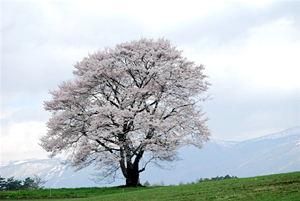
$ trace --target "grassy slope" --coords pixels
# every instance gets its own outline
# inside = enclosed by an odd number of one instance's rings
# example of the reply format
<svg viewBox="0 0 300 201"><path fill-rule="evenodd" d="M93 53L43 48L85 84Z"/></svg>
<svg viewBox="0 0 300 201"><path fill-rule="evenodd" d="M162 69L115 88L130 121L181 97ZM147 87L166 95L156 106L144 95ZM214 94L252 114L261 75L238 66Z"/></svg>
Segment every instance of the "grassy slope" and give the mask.
<svg viewBox="0 0 300 201"><path fill-rule="evenodd" d="M257 177L226 180L193 184L189 185L173 186L166 187L146 188L125 189L119 188L108 188L94 189L90 193L83 195L84 190L80 194L80 189L70 189L75 195L88 196L92 196L94 197L75 199L79 201L114 200L130 200L134 201L145 200L271 200L284 200L293 201L300 200L300 172ZM65 201L72 199L63 199ZM69 188L64 190L70 190ZM1 198L1 192L0 194L0 200Z"/></svg>

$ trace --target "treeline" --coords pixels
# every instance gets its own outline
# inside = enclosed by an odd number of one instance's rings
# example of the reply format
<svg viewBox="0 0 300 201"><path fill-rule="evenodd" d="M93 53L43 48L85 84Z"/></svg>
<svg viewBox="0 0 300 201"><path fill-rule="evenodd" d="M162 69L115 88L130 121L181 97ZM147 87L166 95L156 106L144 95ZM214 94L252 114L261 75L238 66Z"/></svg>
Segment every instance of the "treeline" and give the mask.
<svg viewBox="0 0 300 201"><path fill-rule="evenodd" d="M216 181L230 179L239 178L236 176L225 175L227 176L222 177L224 176L218 177L220 176L209 178L201 178L197 180L197 183L212 181Z"/></svg>
<svg viewBox="0 0 300 201"><path fill-rule="evenodd" d="M46 182L36 175L35 174L33 179L29 177L24 180L17 180L13 178L15 177L6 178L8 179L2 178L0 175L0 189L1 191L8 190L36 190L44 188L44 186L43 186Z"/></svg>

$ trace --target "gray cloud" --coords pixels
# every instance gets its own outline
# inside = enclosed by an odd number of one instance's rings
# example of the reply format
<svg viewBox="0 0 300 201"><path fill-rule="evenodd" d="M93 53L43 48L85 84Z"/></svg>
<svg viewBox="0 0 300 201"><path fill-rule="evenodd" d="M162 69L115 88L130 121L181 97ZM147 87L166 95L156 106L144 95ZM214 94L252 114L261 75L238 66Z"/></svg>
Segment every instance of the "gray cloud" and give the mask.
<svg viewBox="0 0 300 201"><path fill-rule="evenodd" d="M233 2L229 3L224 7L212 13L207 14L197 19L178 25L169 31L167 35L171 38L175 40L180 44L187 44L200 47L198 51L203 51L208 47L212 47L216 48L222 46L226 46L237 41L242 45L250 34L251 29L276 21L282 18L292 21L293 25L299 30L299 1L277 1L271 3L264 7L256 6L252 4L237 2Z"/></svg>
<svg viewBox="0 0 300 201"><path fill-rule="evenodd" d="M8 2L3 4L4 25L2 31L2 77L3 93L24 92L35 92L48 91L64 80L72 78L73 64L80 60L90 52L93 52L102 47L112 46L112 44L141 37L143 28L137 21L124 16L94 16L87 11L77 10L69 4L59 2L55 4L54 12L60 16L59 21L45 16L45 8L35 2L28 2L14 3Z"/></svg>
<svg viewBox="0 0 300 201"><path fill-rule="evenodd" d="M143 37L160 37L165 36L171 39L174 44L185 45L197 49L199 54L207 49L216 48L227 45L235 41L241 44L247 37L251 28L285 17L291 19L295 24L299 24L298 10L299 6L299 1L276 2L266 7L257 7L242 3L230 3L226 7L184 24L179 24L169 30L152 30L136 18L131 17L124 14L115 15L111 14L102 15L84 10L65 2L54 2L52 12L57 15L59 19L47 17L45 9L40 3L28 1L30 2L4 2L2 6L4 20L2 31L2 77L3 93L22 92L39 92L54 88L61 81L72 78L73 63L81 60L89 52L93 52L101 47L113 46L117 43Z"/></svg>
<svg viewBox="0 0 300 201"><path fill-rule="evenodd" d="M271 23L283 18L291 21L299 33L299 1L276 1L262 7L249 4L233 2L218 10L198 18L164 27L160 26L150 25L128 13L112 13L90 12L81 8L72 2L64 1L55 1L50 3L51 8L46 7L41 3L34 1L7 1L2 3L1 13L3 25L1 29L2 48L1 75L2 93L4 98L11 97L2 105L9 108L18 107L24 107L13 113L10 120L15 122L30 121L45 121L48 116L43 112L42 102L50 97L45 95L49 89L55 89L61 81L72 79L73 64L99 48L114 47L115 44L144 37L156 38L165 37L175 45L192 49L193 54L215 56L218 60L218 56L228 52L232 48L241 51L244 44L251 35L251 30ZM219 78L211 75L210 81L213 85L210 91L214 99L204 104L204 108L211 120L209 124L215 136L221 138L237 138L238 134L250 137L251 131L258 133L266 127L282 130L289 126L295 126L299 120L299 96L290 96L288 92L271 91L267 88L258 89L253 86L246 87L250 84L235 72L229 72L223 77ZM299 94L293 90L293 94Z"/></svg>
<svg viewBox="0 0 300 201"><path fill-rule="evenodd" d="M209 118L208 124L212 131L212 136L215 138L227 140L241 140L253 138L263 134L267 134L295 126L300 126L300 118L299 114L300 108L300 95L295 91L291 91L287 93L275 92L272 89L268 90L264 89L259 91L243 91L242 88L239 89L231 84L222 83L223 85L214 86L224 90L224 94L217 92L221 89L212 89L212 100L205 103L203 108Z"/></svg>
<svg viewBox="0 0 300 201"><path fill-rule="evenodd" d="M134 38L139 37L144 30L143 25L139 20L123 14L116 15L114 14L109 14L103 15L99 13L90 12L78 7L72 3L56 2L52 2L52 9L43 6L37 2L31 2L13 3L8 2L3 7L6 24L3 28L3 38L5 39L3 45L4 54L12 52L15 53L19 50L25 51L28 47L32 46L37 47L50 45L77 48L84 48L89 47L97 50L100 47L112 46L111 44L122 42ZM50 9L52 13L45 15Z"/></svg>

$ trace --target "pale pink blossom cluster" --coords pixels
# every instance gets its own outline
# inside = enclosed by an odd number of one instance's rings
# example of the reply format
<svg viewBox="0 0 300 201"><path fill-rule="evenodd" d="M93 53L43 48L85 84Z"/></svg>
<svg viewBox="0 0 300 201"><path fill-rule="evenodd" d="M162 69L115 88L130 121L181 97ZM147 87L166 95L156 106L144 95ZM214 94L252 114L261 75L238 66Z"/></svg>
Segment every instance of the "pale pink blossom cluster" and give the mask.
<svg viewBox="0 0 300 201"><path fill-rule="evenodd" d="M207 89L209 84L205 80L207 76L203 74L204 67L188 60L181 55L182 52L173 47L168 40L162 39L156 40L142 39L137 41L119 44L113 49L108 49L91 54L75 65L76 70L74 70L75 80L68 82L64 82L59 85L59 89L51 92L53 99L45 102L45 109L52 112L52 118L47 122L48 132L41 140L41 144L46 151L51 152L51 157L66 151L73 165L80 169L92 163L96 164L98 168L111 165L120 167L125 177L129 166L138 164L145 153L152 159L157 158L163 160L173 160L177 154L176 150L182 146L190 144L201 147L203 141L208 140L210 134L209 130L205 124L206 120L199 106L199 102L203 101L203 94Z"/></svg>

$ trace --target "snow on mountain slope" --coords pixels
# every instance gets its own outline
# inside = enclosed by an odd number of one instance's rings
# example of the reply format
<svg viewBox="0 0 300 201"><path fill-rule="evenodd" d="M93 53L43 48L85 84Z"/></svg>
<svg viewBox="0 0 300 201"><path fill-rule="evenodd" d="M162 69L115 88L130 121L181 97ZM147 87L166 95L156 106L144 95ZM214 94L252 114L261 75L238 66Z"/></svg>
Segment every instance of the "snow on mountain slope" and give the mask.
<svg viewBox="0 0 300 201"><path fill-rule="evenodd" d="M46 181L45 188L61 188L66 187L70 188L83 187L87 187L100 186L93 181L93 173L95 172L92 166L86 168L78 172L74 172L74 168L69 167L66 165L64 165L64 160L56 158L52 159L30 159L26 161L12 161L8 164L4 166L0 167L0 175L5 178L15 177L14 178L23 180L28 177L34 177L32 176L37 175Z"/></svg>
<svg viewBox="0 0 300 201"><path fill-rule="evenodd" d="M251 176L264 175L296 171L300 171L300 146L295 145L299 142L300 136L300 127L296 127L280 132L255 139L238 142L233 142L214 140L204 143L204 147L200 150L192 146L182 148L180 152L181 161L174 163L174 167L169 171L161 170L155 167L153 167L141 175L142 180L147 180L151 183L158 179L166 184L170 184L179 183L180 181L187 182L191 182L197 179L206 177L223 176L228 174L240 177L247 177Z"/></svg>
<svg viewBox="0 0 300 201"><path fill-rule="evenodd" d="M271 139L276 139L280 138L287 137L299 136L300 132L300 127L293 127L295 128L290 128L280 132L275 133L261 137L252 139L250 140L248 140L245 142L250 141L257 141Z"/></svg>
<svg viewBox="0 0 300 201"><path fill-rule="evenodd" d="M153 165L147 166L147 170L141 174L141 182L148 180L151 184L163 181L166 185L171 184L177 184L181 181L186 182L196 181L197 179L205 177L224 176L227 174L244 177L296 171L300 171L300 127L296 127L280 132L262 137L239 142L232 142L216 140L212 140L204 144L203 150L191 146L180 149L180 156L181 160L174 162L169 170L161 169ZM62 164L62 159L30 159L25 161L12 161L8 164L0 165L0 175L5 178L14 177L17 179L24 179L27 177L32 177L36 174L46 181L45 187L58 188L66 187L70 188L79 187L105 186L121 185L125 183L122 178L109 185L105 184L100 185L91 180L96 178L91 174L95 173L93 165L75 173L73 169Z"/></svg>

